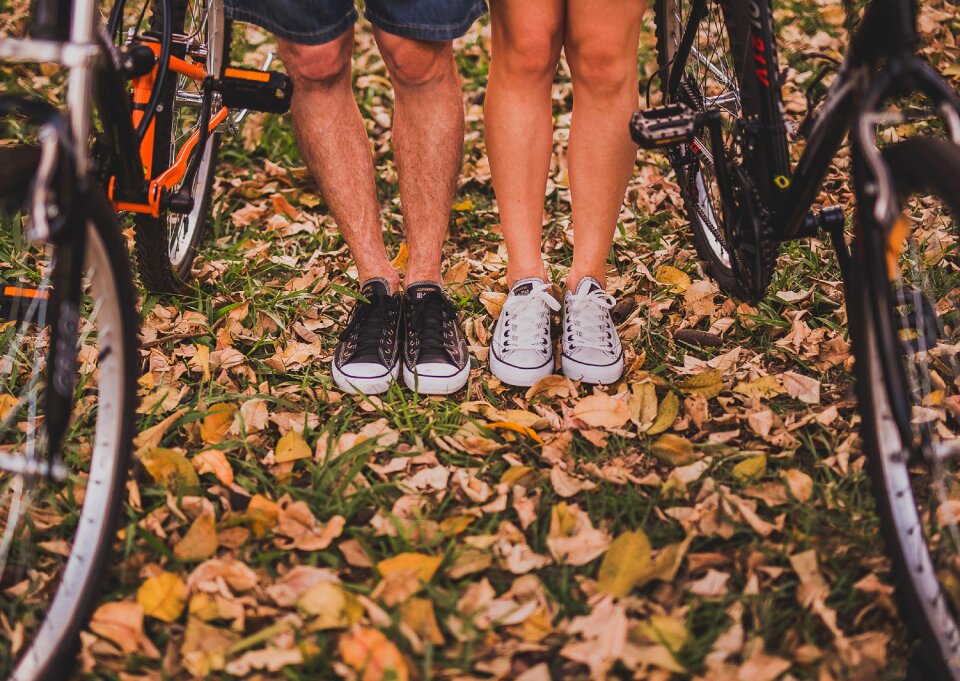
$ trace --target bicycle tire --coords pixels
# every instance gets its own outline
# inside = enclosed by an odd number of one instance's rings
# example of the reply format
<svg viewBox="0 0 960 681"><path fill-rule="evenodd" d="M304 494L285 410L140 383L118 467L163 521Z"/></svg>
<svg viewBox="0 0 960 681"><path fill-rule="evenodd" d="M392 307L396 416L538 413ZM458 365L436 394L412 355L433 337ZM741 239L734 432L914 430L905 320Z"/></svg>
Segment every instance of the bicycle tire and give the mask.
<svg viewBox="0 0 960 681"><path fill-rule="evenodd" d="M728 254L724 255L725 250L723 217L719 210L719 204L708 196L710 179L704 175L701 162L693 158L687 145L671 154L671 161L677 176L685 213L694 237L695 248L708 273L725 293L737 298L745 298L745 288L740 285ZM744 58L751 53L749 45L749 9L743 0L725 0L716 4L721 12L732 65L732 74L739 94L740 116L746 119L758 119L760 115L760 90L753 72L753 60ZM665 104L679 102L696 111L704 111L704 103L701 94L682 83L676 92L668 92L667 82L683 31L684 15L680 8L684 0L655 0L654 11L658 66ZM700 142L709 149L708 133L704 132ZM706 18L713 8L708 8Z"/></svg>
<svg viewBox="0 0 960 681"><path fill-rule="evenodd" d="M917 661L925 666L924 678L960 679L960 633L955 608L948 601L935 566L935 558L922 526L923 511L913 489L919 457L915 442L905 443L896 416L909 396L903 336L904 330L895 317L897 294L887 265L885 241L880 235L857 233L853 247L855 262L847 286L860 414L862 418L861 434L881 528L893 569L901 611L919 641ZM960 222L960 197L956 178L960 177L960 149L941 139L917 137L900 142L882 151L899 197L920 193L938 198ZM912 421L913 406L907 418Z"/></svg>
<svg viewBox="0 0 960 681"><path fill-rule="evenodd" d="M208 138L201 161L193 186L194 206L190 213L182 215L165 210L156 218L142 213L136 216L135 230L136 254L142 283L148 290L163 293L177 293L183 291L205 231L221 134L216 132ZM180 78L172 72L164 85L154 125L153 175L157 176L169 167L177 149L175 119L177 111L176 94ZM223 15L222 0L171 0L174 33L186 31L190 5L201 2L219 5L223 24L223 41L212 46L208 44L207 70L219 75L229 58L231 22ZM162 30L163 3L159 0L153 0L150 29L156 33ZM174 55L183 59L184 45L174 45ZM205 34L204 43L208 42Z"/></svg>
<svg viewBox="0 0 960 681"><path fill-rule="evenodd" d="M68 677L79 641L79 632L86 623L104 582L103 577L113 550L117 521L124 502L136 424L137 332L139 324L132 275L127 248L116 220L116 213L101 189L92 182L84 209L88 211L85 267L91 292L98 304L96 308L96 341L98 345L96 426L94 430L87 482L90 493L84 495L77 525L63 569L62 577L34 634L15 655L3 649L4 665L13 666L8 681L59 681Z"/></svg>

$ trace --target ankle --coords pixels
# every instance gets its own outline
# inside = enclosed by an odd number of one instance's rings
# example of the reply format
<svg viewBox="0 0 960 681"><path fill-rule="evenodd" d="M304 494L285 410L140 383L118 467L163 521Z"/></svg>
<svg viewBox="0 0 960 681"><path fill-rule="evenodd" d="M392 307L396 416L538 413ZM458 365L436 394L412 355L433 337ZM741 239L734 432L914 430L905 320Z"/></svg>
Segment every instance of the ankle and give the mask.
<svg viewBox="0 0 960 681"><path fill-rule="evenodd" d="M606 289L606 277L604 272L588 271L577 271L571 270L566 277L566 287L570 292L574 292L582 279L589 276L597 280L602 288Z"/></svg>
<svg viewBox="0 0 960 681"><path fill-rule="evenodd" d="M526 279L535 278L540 279L545 282L550 282L545 269L542 265L539 268L535 267L520 269L521 268L513 269L508 268L506 279L508 289L513 287L519 281Z"/></svg>
<svg viewBox="0 0 960 681"><path fill-rule="evenodd" d="M384 282L388 290L391 295L400 290L400 278L397 272L391 268L385 271L364 272L358 279L361 289L368 281L375 280L380 280Z"/></svg>

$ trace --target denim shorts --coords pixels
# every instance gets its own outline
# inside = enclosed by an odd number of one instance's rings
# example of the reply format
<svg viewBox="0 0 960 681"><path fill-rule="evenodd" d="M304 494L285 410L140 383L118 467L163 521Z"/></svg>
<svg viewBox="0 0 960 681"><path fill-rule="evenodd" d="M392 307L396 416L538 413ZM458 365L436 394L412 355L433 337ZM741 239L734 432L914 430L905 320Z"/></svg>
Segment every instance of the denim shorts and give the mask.
<svg viewBox="0 0 960 681"><path fill-rule="evenodd" d="M225 14L231 19L253 23L284 39L300 44L317 45L332 41L347 31L359 17L354 0L225 0ZM464 35L474 21L486 12L486 0L366 0L364 14L371 23L382 30L406 38L429 41L448 41Z"/></svg>

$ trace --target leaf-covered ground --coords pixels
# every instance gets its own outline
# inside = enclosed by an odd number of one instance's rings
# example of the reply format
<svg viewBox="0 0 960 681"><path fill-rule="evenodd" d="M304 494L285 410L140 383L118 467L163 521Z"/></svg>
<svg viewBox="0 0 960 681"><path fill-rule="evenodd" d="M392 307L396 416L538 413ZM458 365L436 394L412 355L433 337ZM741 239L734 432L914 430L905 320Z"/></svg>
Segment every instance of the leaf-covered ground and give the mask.
<svg viewBox="0 0 960 681"><path fill-rule="evenodd" d="M197 263L193 293L176 299L142 298L141 426L114 568L82 645L79 676L128 681L199 678L300 679L653 679L902 678L911 646L898 614L859 447L842 285L830 248L815 241L787 247L768 299L755 308L724 298L697 264L670 171L661 157L641 153L610 259L609 281L628 358L625 379L606 390L591 390L556 375L527 392L503 386L486 371L487 344L505 292L503 250L482 134L482 104L489 51L488 29L479 24L458 45L468 123L465 166L446 254L445 280L460 309L475 362L467 392L452 399L420 397L398 388L373 400L343 395L332 386L329 365L341 322L358 288L349 255L297 150L288 118L251 115L239 137L224 139L208 240ZM402 268L402 221L391 149L391 88L369 32L360 31L355 58L356 90L375 154L386 239ZM825 2L779 6L788 115L799 123L807 109L801 89L819 64L798 55L814 51L841 54L845 43L842 8ZM572 254L565 152L572 99L568 70L561 66L554 92L556 151L546 201L545 247L554 281L561 282ZM958 77L958 8L935 0L924 4L921 28L929 58ZM237 27L235 59L256 66L271 49L269 37L252 27ZM843 157L821 200L852 208ZM641 67L649 75L655 62L651 29L641 45Z"/></svg>

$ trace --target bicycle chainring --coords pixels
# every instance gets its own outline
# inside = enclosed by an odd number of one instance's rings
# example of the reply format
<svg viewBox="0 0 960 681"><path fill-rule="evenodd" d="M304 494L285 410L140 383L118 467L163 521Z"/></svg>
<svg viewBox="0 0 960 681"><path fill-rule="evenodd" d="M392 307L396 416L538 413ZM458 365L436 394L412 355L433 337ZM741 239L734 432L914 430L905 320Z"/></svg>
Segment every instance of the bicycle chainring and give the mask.
<svg viewBox="0 0 960 681"><path fill-rule="evenodd" d="M779 243L775 241L768 211L764 207L754 184L741 166L732 164L729 171L732 193L732 221L727 226L727 244L731 245L728 250L734 275L741 290L742 297L750 304L755 304L763 298L770 284L779 252Z"/></svg>

